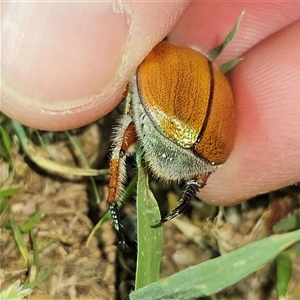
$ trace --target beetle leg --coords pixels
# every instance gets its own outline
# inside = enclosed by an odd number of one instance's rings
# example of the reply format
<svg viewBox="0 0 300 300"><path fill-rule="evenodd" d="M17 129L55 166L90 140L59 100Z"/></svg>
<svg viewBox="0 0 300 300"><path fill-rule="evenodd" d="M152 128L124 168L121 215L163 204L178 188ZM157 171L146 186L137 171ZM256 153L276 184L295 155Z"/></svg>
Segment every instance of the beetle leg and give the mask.
<svg viewBox="0 0 300 300"><path fill-rule="evenodd" d="M208 178L211 173L206 173L208 174L203 174L196 177L190 180L186 181L183 189L182 196L177 207L171 211L168 215L157 221L159 223L163 223L171 220L175 217L182 213L189 205L193 197L195 197L197 192L206 185L206 182Z"/></svg>
<svg viewBox="0 0 300 300"><path fill-rule="evenodd" d="M109 207L112 220L117 236L119 245L120 243L123 248L127 247L123 236L121 227L120 222L118 210L118 204L117 202L119 198L123 188L123 183L126 177L125 162L127 154L128 155L132 152L134 144L137 138L135 128L132 119L129 115L125 115L121 120L120 125L116 134L116 137L113 145L113 149L110 161L109 174L109 188L107 200Z"/></svg>

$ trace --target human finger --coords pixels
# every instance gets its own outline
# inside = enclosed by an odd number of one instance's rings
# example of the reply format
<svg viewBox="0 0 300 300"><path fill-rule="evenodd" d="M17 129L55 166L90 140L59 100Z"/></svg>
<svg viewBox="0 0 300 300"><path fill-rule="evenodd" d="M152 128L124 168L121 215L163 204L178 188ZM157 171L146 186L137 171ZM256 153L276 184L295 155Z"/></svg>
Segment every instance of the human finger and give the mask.
<svg viewBox="0 0 300 300"><path fill-rule="evenodd" d="M117 2L70 2L66 3L48 2L7 2L2 5L2 39L1 43L2 59L2 79L1 110L10 117L26 125L40 129L49 130L63 130L79 127L89 123L101 117L114 108L121 99L126 85L135 69L146 55L172 28L188 6L188 2L177 1L167 2L149 2L115 1Z"/></svg>

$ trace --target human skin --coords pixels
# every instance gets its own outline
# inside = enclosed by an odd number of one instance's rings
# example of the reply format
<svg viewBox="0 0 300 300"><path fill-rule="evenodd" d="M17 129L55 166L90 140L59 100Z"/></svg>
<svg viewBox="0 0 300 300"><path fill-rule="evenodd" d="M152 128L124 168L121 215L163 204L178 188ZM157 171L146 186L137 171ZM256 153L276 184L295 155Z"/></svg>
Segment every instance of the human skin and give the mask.
<svg viewBox="0 0 300 300"><path fill-rule="evenodd" d="M221 42L232 27L241 11L245 9L245 15L237 34L216 62L220 64L236 57L243 57L243 61L228 74L234 94L236 111L236 135L234 148L227 162L209 177L207 186L201 191L201 199L217 205L228 205L242 201L259 194L292 184L300 181L300 100L300 3L216 2L123 2L114 3L32 3L3 3L1 7L2 36L1 47L2 58L1 75L1 111L25 125L45 130L63 130L75 128L88 124L108 113L120 102L126 85L138 65L154 46L168 34L170 42L197 47L206 52Z"/></svg>

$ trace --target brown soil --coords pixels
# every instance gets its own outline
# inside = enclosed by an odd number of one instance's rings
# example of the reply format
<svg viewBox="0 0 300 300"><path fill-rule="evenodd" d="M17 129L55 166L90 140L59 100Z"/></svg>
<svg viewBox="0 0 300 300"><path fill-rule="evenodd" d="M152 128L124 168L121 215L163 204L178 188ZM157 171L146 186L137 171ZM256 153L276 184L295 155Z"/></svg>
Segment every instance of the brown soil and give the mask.
<svg viewBox="0 0 300 300"><path fill-rule="evenodd" d="M92 192L89 178L76 177L68 178L42 170L28 160L24 154L15 147L14 160L15 174L11 187L20 187L20 192L11 198L1 216L0 264L2 273L2 290L18 279L25 280L32 279L52 265L54 269L48 277L35 287L30 299L127 299L129 291L134 288L135 252L133 235L132 248L124 254L116 247L115 234L109 221L105 223L87 245L87 239L94 225L107 209L106 201L97 206ZM175 223L164 223L164 246L161 271L161 276L165 277L185 268L218 255L218 250L215 239L208 232L201 247L186 237L185 233L181 232ZM107 168L109 141L112 123L116 115L110 115L106 121L85 127L76 133L91 166L95 168ZM235 286L219 294L216 299L276 299L274 267L269 266L262 269ZM265 195L248 202L248 208L239 213L240 226L229 226L224 241L218 242L224 249L231 250L244 243L257 222L267 210L270 200L270 195ZM22 225L38 210L44 215L29 233L22 234L29 251L29 260L33 262L33 239L36 243L38 250L38 265L32 263L26 266L14 240L10 224L11 214L18 225ZM78 166L78 154L62 134L55 134L47 148L52 160L68 166ZM205 214L194 209L189 211L189 218L182 218L183 222L201 227L212 226L212 222L204 221L209 217L215 217L217 209L205 205L200 208L205 210ZM272 194L272 200L276 199L286 208L291 198L300 195L299 189L294 187L291 192L288 188L283 194ZM293 266L293 276L290 286L290 291L300 290L300 260L295 258ZM124 210L126 217L124 223L134 227L134 203L129 201ZM104 200L107 194L107 183L108 177L96 178L99 195ZM156 183L152 185L155 190L160 189L160 193L166 198L169 187L174 190L173 186L162 186ZM8 175L8 164L1 159L0 166L2 179ZM270 222L276 218L270 213L268 217ZM233 240L233 236L241 238ZM265 232L265 237L271 233Z"/></svg>

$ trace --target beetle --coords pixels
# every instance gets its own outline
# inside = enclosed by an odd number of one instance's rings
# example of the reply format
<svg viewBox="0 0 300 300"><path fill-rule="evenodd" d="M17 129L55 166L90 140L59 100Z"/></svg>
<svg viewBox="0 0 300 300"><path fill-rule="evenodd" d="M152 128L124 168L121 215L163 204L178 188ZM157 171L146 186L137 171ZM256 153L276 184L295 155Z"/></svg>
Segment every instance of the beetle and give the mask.
<svg viewBox="0 0 300 300"><path fill-rule="evenodd" d="M133 152L136 142L140 144L144 161L152 172L154 176L165 181L175 181L183 185L182 195L178 206L157 223L162 223L170 220L184 211L198 191L204 187L209 176L214 171L227 160L233 148L235 126L233 94L228 80L211 59L198 51L191 48L172 44L166 41L158 43L142 62L129 83L124 115L120 119L114 136L110 161L110 171L109 188L107 200L114 227L120 244L125 245L118 214L118 200L122 192L125 177L125 158ZM233 29L221 45L218 55L233 36L241 20L242 14Z"/></svg>

